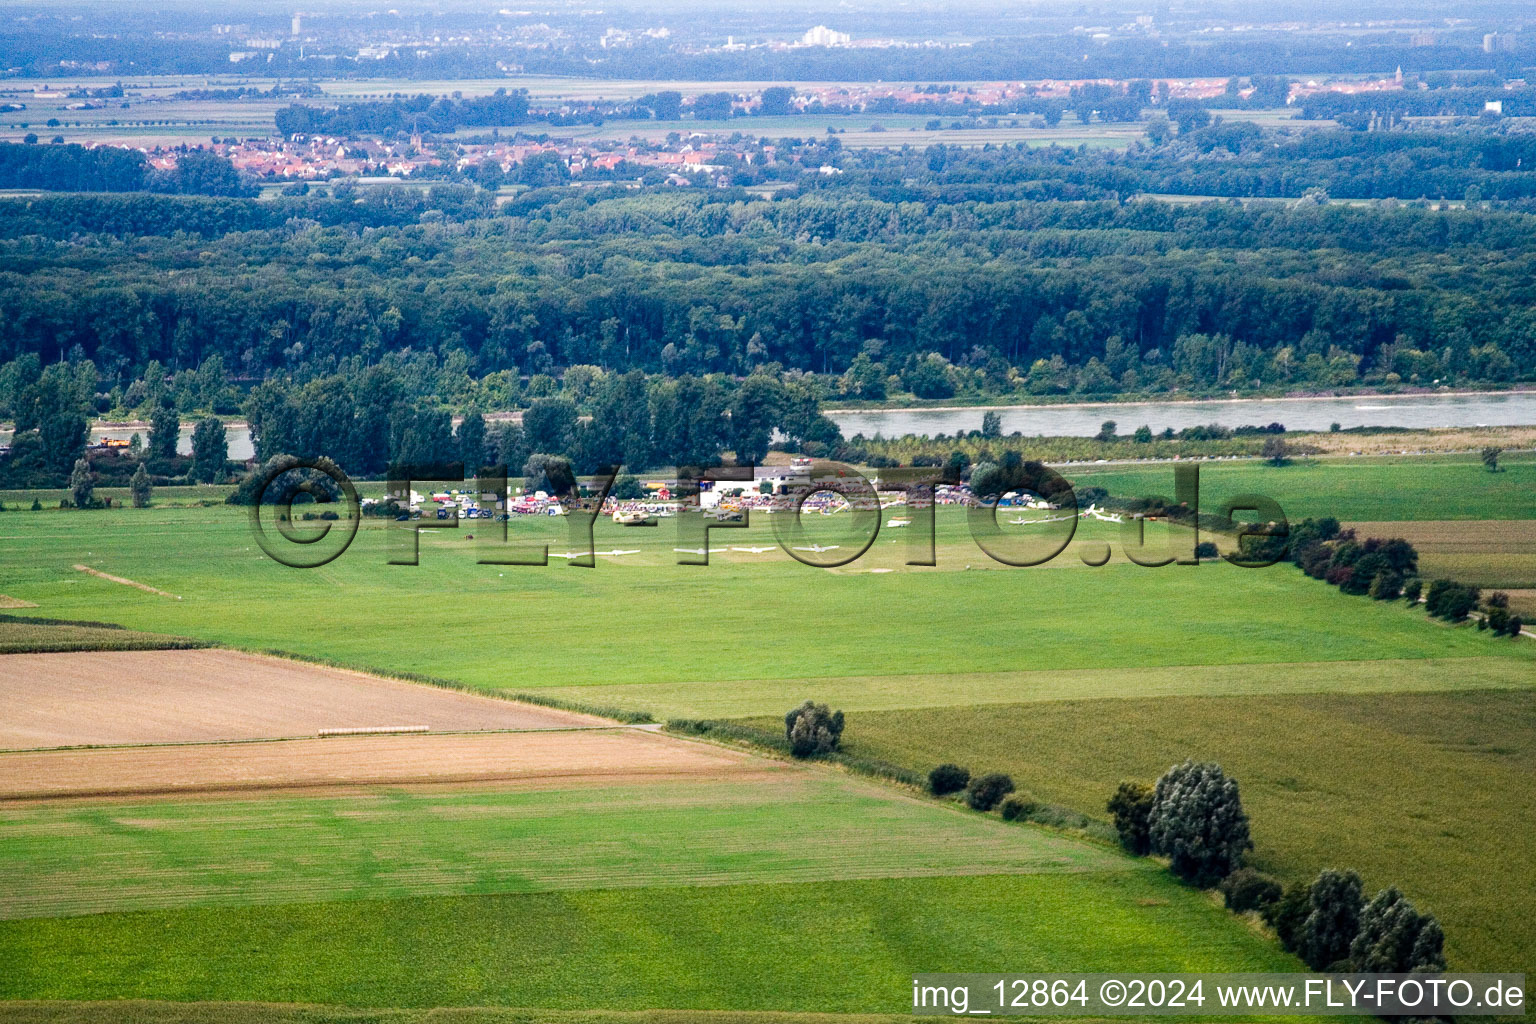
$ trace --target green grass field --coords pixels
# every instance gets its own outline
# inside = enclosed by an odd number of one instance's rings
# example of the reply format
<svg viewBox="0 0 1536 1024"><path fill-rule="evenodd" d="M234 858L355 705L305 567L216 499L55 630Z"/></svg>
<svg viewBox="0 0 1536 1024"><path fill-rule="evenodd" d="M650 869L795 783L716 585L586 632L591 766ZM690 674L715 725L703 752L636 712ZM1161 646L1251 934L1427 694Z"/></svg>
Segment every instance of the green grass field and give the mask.
<svg viewBox="0 0 1536 1024"><path fill-rule="evenodd" d="M1467 685L1506 687L1529 675L1536 658L1528 645L1496 643L1471 629L1450 629L1400 605L1351 598L1283 566L1247 571L1222 563L1145 569L1116 556L1107 567L1089 568L1070 550L1041 568L1009 568L993 562L973 544L959 509L941 508L937 568L903 567L910 534L887 530L863 559L836 570L799 565L775 546L769 517L757 517L751 529L714 531L715 546L771 549L716 553L708 566L677 566L675 526L628 530L600 521L595 547L639 553L600 557L596 568L480 565L479 524L423 533L419 566L388 565L395 528L369 521L350 550L325 568L298 571L272 562L253 541L242 509L221 508L24 513L5 520L0 562L7 594L39 605L25 614L102 620L246 648L288 651L385 672L418 673L498 692L533 692L672 715L775 713L802 696L826 697L857 707L1012 701L1100 694L1135 695L1144 684L1166 693L1250 692L1271 677L1279 688L1295 689L1292 662L1408 662L1401 678L1425 686L1423 659L1478 659ZM544 520L515 526L549 542L555 555L572 551L562 523ZM71 568L78 563L175 594L179 601L85 575ZM1119 546L1119 527L1095 522L1078 530L1082 544ZM815 524L820 540L836 544L847 517ZM1376 669L1366 669L1358 689L1380 688ZM1141 669L1188 669L1141 682ZM1338 686L1351 688L1342 666Z"/></svg>
<svg viewBox="0 0 1536 1024"><path fill-rule="evenodd" d="M1290 520L1331 515L1345 521L1520 519L1536 519L1536 457L1530 453L1510 453L1501 458L1502 473L1488 473L1476 455L1302 459L1278 468L1258 460L1206 463L1200 465L1201 510L1215 513L1226 500L1240 494L1259 493L1277 500ZM1117 496L1172 495L1172 468L1164 466L1075 467L1064 473L1076 486L1101 485Z"/></svg>
<svg viewBox="0 0 1536 1024"><path fill-rule="evenodd" d="M41 804L0 807L0 918L44 917L207 904L221 905L442 895L969 874L1135 871L1138 865L1116 852L988 818L842 775L785 767L777 778L490 792L391 790L360 796L95 804Z"/></svg>
<svg viewBox="0 0 1536 1024"><path fill-rule="evenodd" d="M1296 964L1200 893L1177 887L1152 864L1106 874L1006 875L573 892L185 909L0 923L0 998L242 1000L401 1007L470 1005L897 1012L910 1005L911 972L1057 969L1150 971L1293 970Z"/></svg>
<svg viewBox="0 0 1536 1024"><path fill-rule="evenodd" d="M1238 781L1253 824L1256 864L1291 880L1308 879L1323 867L1354 867L1373 889L1395 884L1445 922L1448 954L1457 966L1530 972L1536 965L1536 926L1527 897L1536 881L1536 839L1527 824L1536 813L1536 792L1529 783L1536 759L1536 676L1528 675L1521 691L1446 694L1306 695L1099 700L871 713L851 715L845 735L849 751L924 770L942 761L957 761L977 771L1004 770L1036 797L1106 819L1105 799L1122 779L1152 779L1183 758L1218 760Z"/></svg>

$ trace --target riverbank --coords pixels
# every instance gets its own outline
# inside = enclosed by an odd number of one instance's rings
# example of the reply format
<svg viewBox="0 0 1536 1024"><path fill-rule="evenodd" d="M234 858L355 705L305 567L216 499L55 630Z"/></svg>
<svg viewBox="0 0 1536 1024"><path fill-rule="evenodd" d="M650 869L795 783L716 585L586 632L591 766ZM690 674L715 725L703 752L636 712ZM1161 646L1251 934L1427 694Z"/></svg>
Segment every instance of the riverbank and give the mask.
<svg viewBox="0 0 1536 1024"><path fill-rule="evenodd" d="M1256 393L1232 397L1207 397L1184 393L1170 393L1163 395L1123 395L1091 400L1074 399L1070 396L1024 396L1024 400L1001 404L983 399L970 403L949 399L846 403L839 407L822 409L827 416L901 411L946 412L1000 411L1012 409L1057 408L1114 408L1185 403L1190 404L1237 405L1265 402L1344 401L1366 398L1387 400L1472 397L1495 397L1536 393L1536 386L1522 384L1499 390L1456 390L1422 389L1396 390L1389 392L1369 389L1307 393L1289 392L1273 394Z"/></svg>

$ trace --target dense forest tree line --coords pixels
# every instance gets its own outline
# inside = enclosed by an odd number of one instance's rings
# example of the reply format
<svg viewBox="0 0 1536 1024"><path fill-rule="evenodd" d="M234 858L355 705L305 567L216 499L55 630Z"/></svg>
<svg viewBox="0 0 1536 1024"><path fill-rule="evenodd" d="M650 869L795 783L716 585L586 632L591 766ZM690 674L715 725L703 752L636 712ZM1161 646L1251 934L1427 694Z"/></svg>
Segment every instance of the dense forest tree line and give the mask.
<svg viewBox="0 0 1536 1024"><path fill-rule="evenodd" d="M124 196L9 200L0 257L0 358L93 359L106 391L125 386L155 360L174 374L219 356L230 375L252 382L275 372L313 376L403 350L461 361L471 376L547 374L577 364L668 374L746 374L768 363L817 374L835 397L1134 393L1514 381L1536 371L1536 244L1530 215L1478 210L1168 203L887 203L840 191L769 201L727 191L542 190L495 212L474 188L443 186L430 192L378 189L361 202L311 197L265 203ZM77 225L62 242L55 224Z"/></svg>

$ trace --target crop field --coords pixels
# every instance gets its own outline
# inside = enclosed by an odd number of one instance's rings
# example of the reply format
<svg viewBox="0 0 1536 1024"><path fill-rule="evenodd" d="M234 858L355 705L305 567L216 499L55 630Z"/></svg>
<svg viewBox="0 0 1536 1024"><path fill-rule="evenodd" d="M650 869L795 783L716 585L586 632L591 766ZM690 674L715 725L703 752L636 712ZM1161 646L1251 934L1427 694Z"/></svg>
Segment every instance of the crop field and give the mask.
<svg viewBox="0 0 1536 1024"><path fill-rule="evenodd" d="M7 710L0 727L0 749L89 745L174 743L312 736L320 729L423 725L435 731L566 729L610 723L593 717L229 650L135 652L95 651L65 654L18 655L0 660L0 698ZM98 630L109 640L118 631Z"/></svg>
<svg viewBox="0 0 1536 1024"><path fill-rule="evenodd" d="M1301 459L1280 468L1255 460L1201 464L1201 510L1216 512L1224 501L1240 494L1260 493L1275 499L1292 522L1305 517L1332 516L1344 521L1536 520L1536 454L1509 453L1500 459L1501 473L1488 473L1476 455ZM1168 466L1074 467L1064 474L1077 486L1097 485L1121 497L1172 493L1172 477Z"/></svg>
<svg viewBox="0 0 1536 1024"><path fill-rule="evenodd" d="M1003 823L866 782L796 767L754 761L755 773L718 772L714 779L539 789L380 789L349 796L226 800L0 805L6 839L0 851L0 918L10 919L170 907L754 882L800 882L855 878L1138 871L1135 861L1107 848ZM738 754L710 753L720 763L746 761ZM701 744L651 739L683 751Z"/></svg>
<svg viewBox="0 0 1536 1024"><path fill-rule="evenodd" d="M396 1007L478 1005L854 1012L896 1012L910 1006L910 973L915 964L936 971L981 969L1027 971L1070 963L1084 970L1293 970L1296 963L1197 892L1176 886L1151 864L1130 871L883 879L564 892L181 909L0 922L0 948L15 968L0 975L0 998L243 1000Z"/></svg>
<svg viewBox="0 0 1536 1024"><path fill-rule="evenodd" d="M119 651L155 651L202 646L199 642L171 636L95 625L35 623L0 617L0 654L15 655L37 652L64 652L114 650ZM26 608L26 604L0 604L0 608ZM5 690L4 677L0 672L0 693Z"/></svg>
<svg viewBox="0 0 1536 1024"><path fill-rule="evenodd" d="M192 744L7 752L0 755L5 774L0 784L0 801L218 793L313 791L342 787L496 783L517 787L565 784L607 785L635 779L713 778L761 770L735 752L675 741L635 729L609 729L594 731L428 735L404 734L338 737L270 743Z"/></svg>
<svg viewBox="0 0 1536 1024"><path fill-rule="evenodd" d="M1421 570L1426 577L1444 577L1487 588L1536 588L1536 519L1519 520L1427 521L1403 523L1347 523L1361 536L1399 536L1410 541L1420 553Z"/></svg>
<svg viewBox="0 0 1536 1024"><path fill-rule="evenodd" d="M1443 920L1451 962L1472 967L1536 966L1536 923L1523 896L1536 882L1536 839L1527 824L1536 813L1536 794L1529 782L1536 765L1536 674L1527 674L1520 690L1430 694L1304 695L1100 700L860 714L850 718L849 750L920 768L951 759L980 771L1004 770L1035 797L1105 818L1104 802L1121 779L1152 779L1185 758L1218 760L1238 781L1253 824L1256 863L1291 880L1309 879L1322 867L1354 867L1365 877L1369 891L1394 883Z"/></svg>

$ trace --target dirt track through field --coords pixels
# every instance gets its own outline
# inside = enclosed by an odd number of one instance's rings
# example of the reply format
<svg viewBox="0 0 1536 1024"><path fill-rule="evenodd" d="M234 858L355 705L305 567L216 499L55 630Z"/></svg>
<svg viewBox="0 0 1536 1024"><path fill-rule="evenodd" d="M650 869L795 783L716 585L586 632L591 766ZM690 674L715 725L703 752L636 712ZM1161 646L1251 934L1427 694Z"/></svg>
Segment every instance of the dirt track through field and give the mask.
<svg viewBox="0 0 1536 1024"><path fill-rule="evenodd" d="M113 575L81 564L74 564L74 569L107 581L132 587L152 594L181 600L178 596L130 579Z"/></svg>
<svg viewBox="0 0 1536 1024"><path fill-rule="evenodd" d="M320 729L420 725L436 731L576 728L614 725L606 719L282 659L222 650L47 653L0 655L0 749L230 740L314 736Z"/></svg>
<svg viewBox="0 0 1536 1024"><path fill-rule="evenodd" d="M503 733L472 735L394 735L247 743L0 753L0 801L254 792L352 787L468 783L537 787L552 784L616 784L624 782L763 776L788 769L736 752L634 729L584 731Z"/></svg>

